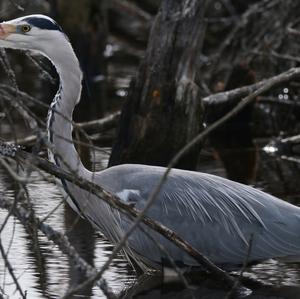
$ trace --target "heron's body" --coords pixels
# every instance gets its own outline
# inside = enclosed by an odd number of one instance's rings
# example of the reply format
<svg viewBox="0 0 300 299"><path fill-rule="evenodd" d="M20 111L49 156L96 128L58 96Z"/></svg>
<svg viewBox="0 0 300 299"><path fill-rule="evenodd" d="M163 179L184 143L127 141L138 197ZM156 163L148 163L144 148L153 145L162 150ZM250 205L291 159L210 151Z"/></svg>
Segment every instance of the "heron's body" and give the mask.
<svg viewBox="0 0 300 299"><path fill-rule="evenodd" d="M249 262L259 262L272 257L293 258L300 257L300 208L294 206L254 188L216 176L203 173L173 169L168 177L157 198L147 215L160 222L173 230L217 264L228 268L232 268L242 265L247 254L249 239L253 238ZM103 171L96 176L97 183L109 191L117 195L123 200L133 204L139 209L143 208L149 195L158 183L166 168L141 165L122 165L113 167ZM137 231L130 237L129 246L137 253L146 259L152 265L165 263L168 259L145 233L145 229L157 241L164 246L177 263L182 266L197 266L197 262L181 250L158 234L151 231L144 226L142 230ZM115 219L119 219L119 225L125 232L129 225L125 217L117 215ZM98 208L88 216L100 223L102 218ZM93 207L97 206L95 201Z"/></svg>
<svg viewBox="0 0 300 299"><path fill-rule="evenodd" d="M149 216L170 228L218 265L230 268L243 264L247 255L249 240L253 239L248 262L258 262L271 258L298 258L300 254L300 208L251 187L209 174L173 169L168 177L159 194L147 214ZM142 165L124 165L112 167L97 173L93 173L84 168L72 142L72 127L71 122L73 110L80 97L82 76L78 61L68 40L54 21L44 16L34 15L10 21L0 25L0 46L5 47L38 51L49 58L55 66L60 77L60 88L49 110L48 121L49 141L53 149L49 153L50 159L60 167L69 171L73 171L118 196L121 200L132 203L137 209L142 209L151 192L157 185L166 168ZM127 217L110 207L99 198L66 181L62 181L63 190L69 195L68 201L74 209L87 219L115 244L119 241L132 223ZM143 268L147 266L158 269L167 263L170 257L180 266L188 268L198 266L196 261L157 233L142 225L140 229L135 230L130 237L125 248L125 253L133 259ZM30 31L24 29L22 34L16 29L26 24L30 25ZM153 240L160 243L168 254L160 250Z"/></svg>

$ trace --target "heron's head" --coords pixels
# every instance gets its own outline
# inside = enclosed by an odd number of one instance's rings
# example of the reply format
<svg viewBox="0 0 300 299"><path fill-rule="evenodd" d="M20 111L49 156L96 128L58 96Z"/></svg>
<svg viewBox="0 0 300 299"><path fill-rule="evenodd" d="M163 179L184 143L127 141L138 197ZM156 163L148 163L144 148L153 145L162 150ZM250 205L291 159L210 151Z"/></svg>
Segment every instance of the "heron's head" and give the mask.
<svg viewBox="0 0 300 299"><path fill-rule="evenodd" d="M41 52L47 55L62 43L66 43L67 39L61 28L55 21L48 17L43 15L31 15L27 16L0 23L0 47L18 49L29 50Z"/></svg>

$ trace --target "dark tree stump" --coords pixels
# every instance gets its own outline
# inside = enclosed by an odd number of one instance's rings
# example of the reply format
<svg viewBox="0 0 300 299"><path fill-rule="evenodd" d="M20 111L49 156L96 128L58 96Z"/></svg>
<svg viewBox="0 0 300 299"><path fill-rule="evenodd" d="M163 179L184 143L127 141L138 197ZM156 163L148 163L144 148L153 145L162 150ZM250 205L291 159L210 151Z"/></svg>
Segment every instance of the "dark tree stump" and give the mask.
<svg viewBox="0 0 300 299"><path fill-rule="evenodd" d="M196 64L196 57L201 52L204 28L203 19L205 7L205 1L164 0L153 24L145 57L141 64L136 78L131 85L127 101L123 108L118 136L110 158L109 166L125 163L139 163L155 165L167 165L171 158L188 142L202 130L202 112L200 90L194 83ZM182 168L191 169L195 168L200 146L197 146L181 159L177 166Z"/></svg>

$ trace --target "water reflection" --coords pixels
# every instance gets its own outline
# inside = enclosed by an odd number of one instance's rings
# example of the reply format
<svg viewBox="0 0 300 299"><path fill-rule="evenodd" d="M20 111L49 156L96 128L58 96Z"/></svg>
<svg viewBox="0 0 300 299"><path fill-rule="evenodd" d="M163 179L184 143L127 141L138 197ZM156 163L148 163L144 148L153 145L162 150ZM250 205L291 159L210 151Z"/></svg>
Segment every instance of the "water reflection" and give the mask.
<svg viewBox="0 0 300 299"><path fill-rule="evenodd" d="M294 204L298 205L299 201L300 187L299 182L300 164L286 160L282 160L279 156L275 156L271 159L265 152L261 152L260 156L264 163L260 163L260 167L257 172L258 180L259 185L263 188L267 189L271 193L281 198L283 198Z"/></svg>
<svg viewBox="0 0 300 299"><path fill-rule="evenodd" d="M229 292L229 290L223 288L212 279L207 278L203 278L197 281L189 281L189 285L187 289L180 281L175 281L167 283L158 277L151 277L142 277L130 288L124 291L120 297L120 298L125 299L133 298L140 299L155 299L159 298L163 299L178 298L178 299L185 298L204 298L215 299L226 298ZM250 289L244 291L241 296L235 296L234 298L265 299L292 299L299 298L300 294L300 287L296 286L285 286L266 284L255 281L255 280L246 278L243 282L245 286Z"/></svg>
<svg viewBox="0 0 300 299"><path fill-rule="evenodd" d="M75 248L80 255L86 262L92 266L94 266L94 257L95 245L96 237L94 233L94 230L91 226L87 221L82 219L67 205L65 205L64 212L64 221L65 227L69 241ZM78 285L85 281L87 277L84 273L69 260L69 287L73 287ZM90 298L92 294L92 286L89 286L81 291L78 295Z"/></svg>

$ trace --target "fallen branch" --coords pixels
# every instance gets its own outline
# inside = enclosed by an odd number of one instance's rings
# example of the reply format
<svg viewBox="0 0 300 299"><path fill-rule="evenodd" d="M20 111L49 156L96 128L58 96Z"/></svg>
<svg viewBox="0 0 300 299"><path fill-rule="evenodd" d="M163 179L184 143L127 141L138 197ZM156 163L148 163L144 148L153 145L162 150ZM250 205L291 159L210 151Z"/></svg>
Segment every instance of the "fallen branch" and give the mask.
<svg viewBox="0 0 300 299"><path fill-rule="evenodd" d="M103 118L86 122L82 123L76 123L74 128L83 129L87 131L90 130L94 130L98 132L101 132L106 131L110 129L115 128L119 120L121 113L120 111L117 111Z"/></svg>
<svg viewBox="0 0 300 299"><path fill-rule="evenodd" d="M133 3L131 2L116 0L112 0L111 2L110 9L118 12L121 11L125 13L131 17L135 19L139 19L141 21L145 22L149 22L152 20L152 16Z"/></svg>
<svg viewBox="0 0 300 299"><path fill-rule="evenodd" d="M300 31L296 29L289 27L287 29L287 33L288 33L297 37L299 37L300 35Z"/></svg>
<svg viewBox="0 0 300 299"><path fill-rule="evenodd" d="M111 129L116 127L120 117L120 111L117 111L103 118L91 121L80 123L78 123L74 124L74 128L79 130L92 131L97 131L97 135L93 136L92 134L92 140L98 140L102 138L98 134L101 132L107 131ZM9 141L9 143L14 144L22 145L25 146L29 146L37 142L37 136L35 135L30 135L23 138L18 138L17 140Z"/></svg>
<svg viewBox="0 0 300 299"><path fill-rule="evenodd" d="M287 143L287 142L295 144L299 144L300 142L300 135L296 135L294 136L293 136L281 139L282 144L283 143Z"/></svg>
<svg viewBox="0 0 300 299"><path fill-rule="evenodd" d="M14 205L11 201L1 197L0 202L0 208L2 208L12 212L13 215L25 226L32 222L37 225L37 229L41 231L45 236L59 247L62 252L69 256L74 263L77 268L83 272L88 274L89 276L94 275L98 272L84 260L80 256L74 247L70 243L66 237L61 233L55 230L50 226L41 221L36 217L32 218L30 211L23 206L18 205ZM116 297L114 294L109 288L105 280L101 279L98 284L103 292L108 298L115 299ZM0 244L0 250L2 253L1 244ZM22 298L26 298L23 294Z"/></svg>
<svg viewBox="0 0 300 299"><path fill-rule="evenodd" d="M243 274L245 270L248 265L249 259L251 252L253 239L253 235L252 233L248 242L248 247L245 260L239 274L233 287L230 291L225 298L226 299L233 299L235 296L236 291L241 283L242 277L243 279Z"/></svg>
<svg viewBox="0 0 300 299"><path fill-rule="evenodd" d="M287 106L291 106L293 108L299 108L300 106L300 102L292 100L280 99L277 97L260 97L259 99L259 103L262 104L267 104Z"/></svg>
<svg viewBox="0 0 300 299"><path fill-rule="evenodd" d="M287 71L280 74L251 85L219 93L215 94L206 97L202 100L205 108L211 105L217 105L226 102L230 103L231 102L246 96L263 87L264 86L271 85L271 87L275 87L283 83L285 83L295 78L300 75L300 68L292 68Z"/></svg>
<svg viewBox="0 0 300 299"><path fill-rule="evenodd" d="M0 238L0 252L4 261L4 263L8 270L15 284L17 289L19 292L21 296L21 298L26 299L26 293L24 293L20 285L19 284L18 280L14 273L13 268L10 263L4 249Z"/></svg>
<svg viewBox="0 0 300 299"><path fill-rule="evenodd" d="M253 51L253 54L269 57L270 56L277 58L291 61L299 63L300 62L300 58L295 56L292 56L288 54L280 54L274 51L267 52Z"/></svg>

